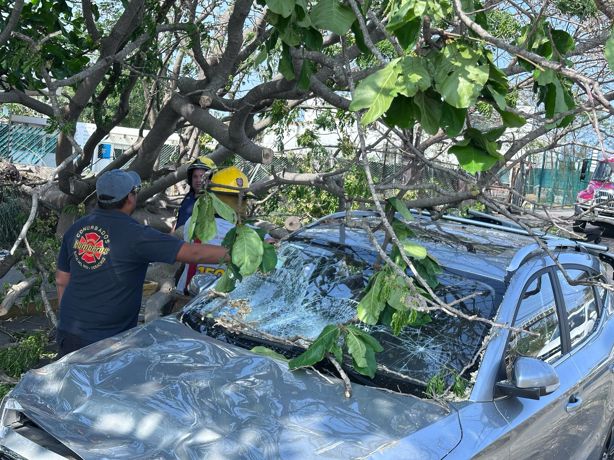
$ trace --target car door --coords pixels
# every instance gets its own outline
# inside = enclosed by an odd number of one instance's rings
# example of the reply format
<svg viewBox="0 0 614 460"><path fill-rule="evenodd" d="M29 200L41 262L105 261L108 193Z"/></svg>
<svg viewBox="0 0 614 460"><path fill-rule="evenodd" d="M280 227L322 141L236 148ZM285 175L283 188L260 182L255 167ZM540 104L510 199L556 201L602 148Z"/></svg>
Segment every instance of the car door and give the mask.
<svg viewBox="0 0 614 460"><path fill-rule="evenodd" d="M604 312L605 302L605 292L590 283L591 274L581 267L565 266L565 270L569 281L561 271L557 269L557 275L562 297L564 301L566 318L565 322L569 331L571 358L580 372L580 385L575 396L579 409L577 424L579 432L584 433L577 451L580 459L600 458L602 449L611 428L614 416L610 399L614 379L612 347L614 334L614 325L611 320L607 322Z"/></svg>
<svg viewBox="0 0 614 460"><path fill-rule="evenodd" d="M509 377L514 360L519 356L536 357L552 365L559 377L560 387L549 395L541 396L539 400L509 396L495 400L495 405L509 423L509 431L506 436L508 443L510 458L550 459L555 458L576 458L577 449L582 440L577 428L578 416L575 397L578 391L579 372L569 354L564 352L567 342L564 328L561 328L562 307L556 286L556 275L551 268L546 268L533 275L524 286L516 310L513 326L526 332L510 331L508 343L505 350L504 363Z"/></svg>

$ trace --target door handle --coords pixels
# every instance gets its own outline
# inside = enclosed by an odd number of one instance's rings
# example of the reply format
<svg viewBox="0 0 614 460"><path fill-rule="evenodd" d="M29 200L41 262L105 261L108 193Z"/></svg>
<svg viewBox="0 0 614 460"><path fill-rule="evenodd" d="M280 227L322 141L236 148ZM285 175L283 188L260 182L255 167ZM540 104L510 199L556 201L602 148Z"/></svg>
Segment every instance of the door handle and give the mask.
<svg viewBox="0 0 614 460"><path fill-rule="evenodd" d="M578 394L575 394L570 397L566 406L566 411L569 413L573 413L577 411L581 406L583 402L582 398L580 398Z"/></svg>

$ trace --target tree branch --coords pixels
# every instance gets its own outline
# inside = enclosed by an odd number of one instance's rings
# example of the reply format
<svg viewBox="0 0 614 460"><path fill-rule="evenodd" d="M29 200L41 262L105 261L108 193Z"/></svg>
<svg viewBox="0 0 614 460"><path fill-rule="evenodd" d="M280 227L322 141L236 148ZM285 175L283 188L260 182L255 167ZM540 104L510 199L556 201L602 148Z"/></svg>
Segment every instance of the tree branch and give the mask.
<svg viewBox="0 0 614 460"><path fill-rule="evenodd" d="M15 0L14 6L8 19L4 27L0 33L0 47L8 40L15 29L19 20L24 4L24 0Z"/></svg>
<svg viewBox="0 0 614 460"><path fill-rule="evenodd" d="M10 288L4 298L0 304L0 317L7 315L19 297L28 292L35 284L38 279L38 276L33 276L10 287Z"/></svg>
<svg viewBox="0 0 614 460"><path fill-rule="evenodd" d="M85 22L88 32L94 41L98 43L101 37L99 30L98 30L93 16L92 5L90 0L82 0L82 11Z"/></svg>

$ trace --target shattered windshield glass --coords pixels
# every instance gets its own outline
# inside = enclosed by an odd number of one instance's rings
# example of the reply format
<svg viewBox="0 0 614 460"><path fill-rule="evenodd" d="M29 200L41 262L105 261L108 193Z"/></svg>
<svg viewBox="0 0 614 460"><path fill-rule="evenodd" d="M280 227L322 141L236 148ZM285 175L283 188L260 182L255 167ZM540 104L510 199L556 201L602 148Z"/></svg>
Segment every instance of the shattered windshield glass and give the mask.
<svg viewBox="0 0 614 460"><path fill-rule="evenodd" d="M305 339L313 341L327 324L355 323L373 335L385 349L375 357L380 365L375 381L363 383L399 388L405 383L411 387L424 387L433 376L441 376L447 382L475 365L475 358L488 331L488 326L481 322L469 321L437 311L430 314L433 321L418 328L408 327L395 337L387 326L368 326L358 322L356 315L356 307L371 274L376 254L364 248L330 243L318 245L313 242L294 241L285 243L279 248L277 269L268 275L257 274L246 278L226 297L217 297L204 292L184 311L183 320L195 329L221 339L249 347L264 343L250 341L245 338L263 339L266 345L289 357L296 356L308 343ZM444 271L436 292L446 303L460 301L453 307L469 315L493 318L496 306L495 293L490 286L476 279L469 279ZM298 349L288 353L288 345L293 345ZM278 343L283 346L279 348L270 345Z"/></svg>

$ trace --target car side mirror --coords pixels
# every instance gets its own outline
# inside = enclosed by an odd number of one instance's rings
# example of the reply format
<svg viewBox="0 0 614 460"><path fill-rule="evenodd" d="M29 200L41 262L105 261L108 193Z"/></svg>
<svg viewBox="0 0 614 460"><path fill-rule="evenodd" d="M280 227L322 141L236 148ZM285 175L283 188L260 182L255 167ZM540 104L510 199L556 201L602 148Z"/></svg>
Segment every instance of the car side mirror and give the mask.
<svg viewBox="0 0 614 460"><path fill-rule="evenodd" d="M496 383L496 389L499 394L526 398L538 400L542 396L548 395L556 390L560 385L560 380L553 366L537 358L525 357L518 357L515 362L513 368L511 381L504 381Z"/></svg>
<svg viewBox="0 0 614 460"><path fill-rule="evenodd" d="M192 278L188 286L188 291L190 295L195 296L199 294L206 289L213 285L219 278L219 277L211 273L203 273L201 274L195 274Z"/></svg>

